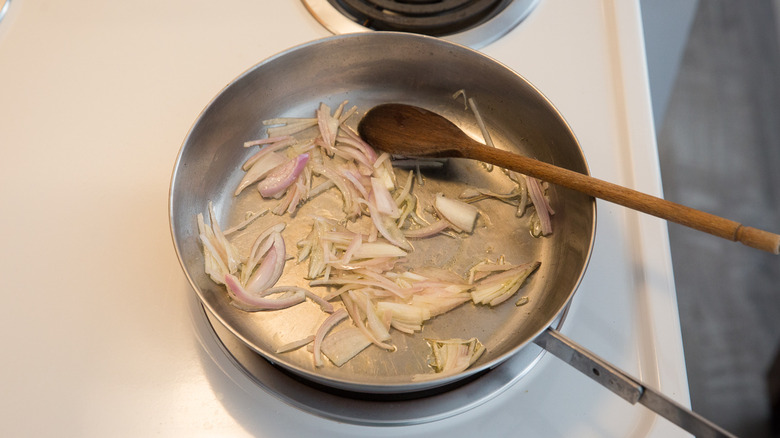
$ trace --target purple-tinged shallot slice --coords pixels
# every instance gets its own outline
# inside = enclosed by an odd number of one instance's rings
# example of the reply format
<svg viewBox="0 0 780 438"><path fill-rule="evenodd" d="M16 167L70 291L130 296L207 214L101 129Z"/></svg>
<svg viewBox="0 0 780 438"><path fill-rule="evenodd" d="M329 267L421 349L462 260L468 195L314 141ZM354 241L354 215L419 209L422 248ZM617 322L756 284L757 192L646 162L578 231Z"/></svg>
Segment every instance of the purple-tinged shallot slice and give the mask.
<svg viewBox="0 0 780 438"><path fill-rule="evenodd" d="M263 180L258 185L258 190L264 198L274 197L284 192L288 187L294 183L303 170L309 158L309 154L304 153L279 166L273 171Z"/></svg>
<svg viewBox="0 0 780 438"><path fill-rule="evenodd" d="M303 290L297 290L288 295L278 298L266 298L266 296L274 293L287 292L287 290L271 289L267 289L263 293L257 294L250 293L243 287L235 276L229 274L225 276L225 282L228 292L232 299L231 304L240 309L246 311L251 312L267 310L277 310L284 309L299 304L305 300L306 295Z"/></svg>
<svg viewBox="0 0 780 438"><path fill-rule="evenodd" d="M529 196L536 210L540 223L540 232L543 237L552 233L552 225L550 216L555 213L549 204L542 191L541 184L537 179L528 176L527 181L527 185Z"/></svg>
<svg viewBox="0 0 780 438"><path fill-rule="evenodd" d="M322 358L322 354L321 350L322 342L328 332L340 322L348 316L348 313L343 307L325 319L316 332L313 347L314 363L316 367L322 367L324 364Z"/></svg>
<svg viewBox="0 0 780 438"><path fill-rule="evenodd" d="M437 212L457 229L470 234L473 230L479 211L476 207L456 199L448 198L441 193L436 195L434 205Z"/></svg>
<svg viewBox="0 0 780 438"><path fill-rule="evenodd" d="M269 236L272 241L272 243L265 253L260 265L249 278L246 283L246 287L249 292L256 293L260 293L276 284L283 272L286 258L286 250L283 238L280 233L274 233Z"/></svg>
<svg viewBox="0 0 780 438"><path fill-rule="evenodd" d="M234 196L238 196L245 188L266 177L271 172L287 161L286 160L285 156L280 153L271 152L264 155L262 160L255 161L244 176L240 182L234 193Z"/></svg>

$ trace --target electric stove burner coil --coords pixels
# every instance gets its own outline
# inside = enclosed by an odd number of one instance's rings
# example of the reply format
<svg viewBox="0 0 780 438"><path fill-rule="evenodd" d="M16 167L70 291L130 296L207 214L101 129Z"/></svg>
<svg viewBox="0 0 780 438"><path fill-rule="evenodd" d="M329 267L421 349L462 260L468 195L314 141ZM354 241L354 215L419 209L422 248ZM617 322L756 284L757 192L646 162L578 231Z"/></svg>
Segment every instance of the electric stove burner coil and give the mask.
<svg viewBox="0 0 780 438"><path fill-rule="evenodd" d="M512 0L327 0L334 6L357 23L371 29L383 31L398 31L418 33L434 36L443 36L463 31L487 21L500 12L509 4Z"/></svg>

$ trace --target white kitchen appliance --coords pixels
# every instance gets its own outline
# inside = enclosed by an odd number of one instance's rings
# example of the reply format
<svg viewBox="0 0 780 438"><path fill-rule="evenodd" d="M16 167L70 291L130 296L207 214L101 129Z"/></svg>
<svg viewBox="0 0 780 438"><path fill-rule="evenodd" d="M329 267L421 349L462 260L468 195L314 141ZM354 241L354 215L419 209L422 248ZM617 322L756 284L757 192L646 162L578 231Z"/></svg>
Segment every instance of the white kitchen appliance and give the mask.
<svg viewBox="0 0 780 438"><path fill-rule="evenodd" d="M166 206L172 165L187 130L210 99L234 77L261 60L293 46L332 34L312 13L312 2L227 0L219 3L169 0L127 2L6 0L7 13L0 23L0 191L3 208L2 276L6 281L1 333L9 353L3 363L2 436L432 436L655 436L688 436L680 429L642 407L630 405L548 354L529 369L513 369L510 362L490 372L497 376L426 399L374 402L334 396L295 382L244 349L203 310L180 269L170 239ZM466 32L444 37L474 46L529 79L558 107L579 139L593 176L653 194L661 191L638 2L607 0L514 0ZM687 406L688 392L666 228L663 222L599 200L596 242L588 271L572 303L562 331L581 344ZM495 36L483 33L495 25Z"/></svg>

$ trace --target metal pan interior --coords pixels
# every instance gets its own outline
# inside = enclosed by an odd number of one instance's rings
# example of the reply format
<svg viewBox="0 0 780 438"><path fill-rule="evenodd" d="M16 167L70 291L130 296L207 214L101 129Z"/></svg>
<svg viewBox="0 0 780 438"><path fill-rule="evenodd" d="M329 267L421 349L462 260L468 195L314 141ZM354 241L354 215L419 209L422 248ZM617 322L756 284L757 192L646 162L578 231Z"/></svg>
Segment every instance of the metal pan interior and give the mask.
<svg viewBox="0 0 780 438"><path fill-rule="evenodd" d="M538 239L529 234L527 218L515 218L513 206L485 200L478 205L483 214L474 234L467 238L437 237L416 243L409 265L444 267L461 274L481 259L503 257L511 263L541 260L541 266L518 295L530 298L527 304L518 308L512 299L495 308L467 304L427 322L422 332L412 336L395 331L392 341L399 349L391 353L372 346L341 367L314 367L311 354L304 349L276 355L277 346L312 334L326 316L315 304L308 302L282 311L247 313L232 307L223 286L216 285L205 274L195 217L212 201L223 228L242 221L246 211L258 211L262 198L252 189L234 198L233 192L242 175L241 164L253 152L242 147L243 142L265 136L262 120L277 117L311 117L321 101L333 107L346 99L360 110L350 121L355 125L363 113L378 103L397 102L415 104L443 114L477 138L481 135L473 114L452 94L461 89L476 100L496 145L585 174L588 169L577 140L563 118L542 94L518 74L478 52L439 39L408 34L375 32L331 37L291 49L252 67L223 89L204 110L187 135L175 165L170 192L170 220L175 248L187 277L205 306L244 343L272 362L315 382L346 390L373 393L397 393L424 390L449 383L497 365L524 346L552 322L572 296L588 263L595 226L595 201L590 197L559 187L550 187L548 193L556 213L553 218L554 234ZM442 171L426 174L424 190L416 192L424 206L435 192L457 197L469 184L508 192L507 180L500 170L487 171L480 163L452 159ZM478 337L487 350L476 364L460 375L416 381L412 376L430 373L428 339L456 338ZM310 231L312 215L324 210L339 211L341 201L337 193L327 193L302 207L295 217L266 215L234 238L239 247L246 249L260 230L281 220L289 223L283 235L290 255L295 255L296 243ZM305 267L290 260L278 284L306 286Z"/></svg>

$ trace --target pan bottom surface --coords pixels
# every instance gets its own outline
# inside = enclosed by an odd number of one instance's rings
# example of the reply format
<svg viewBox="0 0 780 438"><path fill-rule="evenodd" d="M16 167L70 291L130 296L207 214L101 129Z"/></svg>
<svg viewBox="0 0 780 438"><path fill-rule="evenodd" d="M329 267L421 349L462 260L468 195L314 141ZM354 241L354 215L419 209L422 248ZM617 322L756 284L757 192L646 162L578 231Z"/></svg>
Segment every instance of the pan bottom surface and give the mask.
<svg viewBox="0 0 780 438"><path fill-rule="evenodd" d="M400 426L426 423L441 420L475 408L496 397L521 379L537 364L545 352L534 344L530 344L498 366L474 377L445 387L418 393L408 394L380 395L348 392L322 386L280 369L253 351L221 324L201 303L194 293L189 297L191 314L197 336L203 348L229 378L247 392L260 391L270 394L283 402L308 413L332 420L362 425L381 426ZM553 326L560 328L564 318L560 317Z"/></svg>

